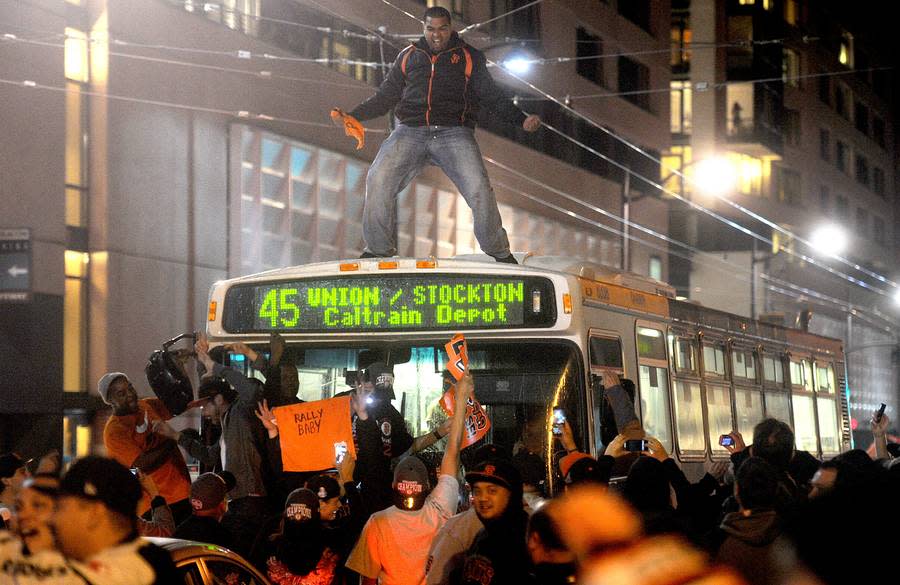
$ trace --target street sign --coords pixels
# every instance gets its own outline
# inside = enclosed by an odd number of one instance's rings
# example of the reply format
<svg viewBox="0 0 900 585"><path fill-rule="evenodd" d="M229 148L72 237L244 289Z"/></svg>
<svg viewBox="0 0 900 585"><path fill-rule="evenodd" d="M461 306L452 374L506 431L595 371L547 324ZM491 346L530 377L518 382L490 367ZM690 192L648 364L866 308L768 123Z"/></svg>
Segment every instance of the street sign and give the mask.
<svg viewBox="0 0 900 585"><path fill-rule="evenodd" d="M32 265L31 246L31 230L27 228L0 228L0 302L27 302L31 300Z"/></svg>

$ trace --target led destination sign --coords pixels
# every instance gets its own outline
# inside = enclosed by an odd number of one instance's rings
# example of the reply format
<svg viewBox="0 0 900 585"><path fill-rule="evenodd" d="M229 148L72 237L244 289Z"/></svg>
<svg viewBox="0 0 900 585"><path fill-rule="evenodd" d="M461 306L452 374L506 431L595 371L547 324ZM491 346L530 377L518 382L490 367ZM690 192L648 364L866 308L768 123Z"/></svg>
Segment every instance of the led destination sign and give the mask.
<svg viewBox="0 0 900 585"><path fill-rule="evenodd" d="M549 279L538 277L508 277L447 274L380 274L320 278L236 285L226 295L223 319L223 328L231 333L271 332L334 332L450 330L549 327L556 322L554 287Z"/></svg>

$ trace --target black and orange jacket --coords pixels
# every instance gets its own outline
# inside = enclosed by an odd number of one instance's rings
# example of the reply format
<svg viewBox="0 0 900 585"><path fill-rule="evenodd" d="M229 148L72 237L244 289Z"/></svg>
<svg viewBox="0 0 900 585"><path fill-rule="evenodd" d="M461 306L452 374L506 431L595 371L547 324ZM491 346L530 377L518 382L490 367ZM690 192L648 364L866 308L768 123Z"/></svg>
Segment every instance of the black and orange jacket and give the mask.
<svg viewBox="0 0 900 585"><path fill-rule="evenodd" d="M424 37L402 50L376 94L348 113L361 121L377 118L395 107L395 114L401 123L410 126L437 125L474 127L480 109L485 108L511 123L520 125L526 117L497 87L487 70L485 54L466 43L453 32L447 49L437 54L432 53Z"/></svg>

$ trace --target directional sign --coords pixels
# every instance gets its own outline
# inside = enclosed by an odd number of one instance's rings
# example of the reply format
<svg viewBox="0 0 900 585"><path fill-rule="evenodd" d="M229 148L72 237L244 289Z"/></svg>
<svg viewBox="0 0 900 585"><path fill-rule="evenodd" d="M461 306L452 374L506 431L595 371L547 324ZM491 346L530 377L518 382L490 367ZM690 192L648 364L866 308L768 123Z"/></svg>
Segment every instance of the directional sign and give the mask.
<svg viewBox="0 0 900 585"><path fill-rule="evenodd" d="M27 302L31 300L31 274L32 270L31 259L31 233L29 228L0 228L0 302Z"/></svg>

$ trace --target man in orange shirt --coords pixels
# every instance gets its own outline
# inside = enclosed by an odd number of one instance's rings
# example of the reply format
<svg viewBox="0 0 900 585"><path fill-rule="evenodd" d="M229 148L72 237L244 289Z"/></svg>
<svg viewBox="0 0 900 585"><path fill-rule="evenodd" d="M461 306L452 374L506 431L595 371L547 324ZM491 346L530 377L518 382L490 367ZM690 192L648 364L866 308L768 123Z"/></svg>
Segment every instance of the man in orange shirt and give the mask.
<svg viewBox="0 0 900 585"><path fill-rule="evenodd" d="M109 457L113 458L126 467L138 469L151 477L158 487L161 496L168 502L177 525L191 515L189 496L191 481L185 461L175 441L153 431L153 422L173 418L160 399L139 399L134 387L126 375L120 372L111 372L104 375L98 383L98 390L102 400L113 407L113 414L109 419L104 430L104 443ZM143 514L150 509L149 497L145 494L138 508L138 514Z"/></svg>

